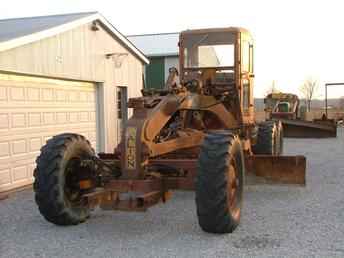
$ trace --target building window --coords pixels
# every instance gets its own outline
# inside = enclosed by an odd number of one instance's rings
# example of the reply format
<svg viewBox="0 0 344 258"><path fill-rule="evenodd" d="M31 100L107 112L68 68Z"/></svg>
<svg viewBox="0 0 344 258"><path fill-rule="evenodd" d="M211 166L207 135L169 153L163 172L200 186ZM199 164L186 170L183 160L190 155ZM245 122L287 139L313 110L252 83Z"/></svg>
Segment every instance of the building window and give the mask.
<svg viewBox="0 0 344 258"><path fill-rule="evenodd" d="M117 118L122 120L125 121L127 120L127 87L117 87L117 98L116 102L117 110Z"/></svg>

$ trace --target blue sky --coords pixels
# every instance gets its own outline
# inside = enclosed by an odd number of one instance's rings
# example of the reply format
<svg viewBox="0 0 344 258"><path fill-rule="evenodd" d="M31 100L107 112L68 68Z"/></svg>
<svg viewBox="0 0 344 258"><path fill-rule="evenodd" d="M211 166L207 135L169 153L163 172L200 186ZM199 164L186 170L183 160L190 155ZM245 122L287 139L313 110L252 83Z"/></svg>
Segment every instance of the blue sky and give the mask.
<svg viewBox="0 0 344 258"><path fill-rule="evenodd" d="M281 91L299 93L298 88L305 78L309 76L317 77L321 83L319 97L323 96L323 83L329 81L344 81L344 35L343 31L344 23L344 1L334 0L321 1L293 0L285 1L271 0L251 1L247 0L235 1L230 0L210 1L193 0L183 1L134 1L130 0L118 1L99 0L95 1L85 0L33 0L29 1L17 0L12 0L1 3L0 15L1 19L17 17L45 15L89 11L99 11L119 30L124 34L134 34L172 32L195 28L234 26L245 27L251 31L255 39L255 69L256 79L255 96L262 96L274 79L277 86ZM344 87L331 90L330 97L344 96Z"/></svg>

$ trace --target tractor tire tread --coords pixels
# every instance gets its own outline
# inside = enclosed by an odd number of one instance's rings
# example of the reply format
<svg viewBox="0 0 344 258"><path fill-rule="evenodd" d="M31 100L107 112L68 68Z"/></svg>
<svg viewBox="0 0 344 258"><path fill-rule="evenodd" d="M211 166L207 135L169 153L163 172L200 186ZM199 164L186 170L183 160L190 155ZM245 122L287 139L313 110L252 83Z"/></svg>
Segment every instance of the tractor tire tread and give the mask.
<svg viewBox="0 0 344 258"><path fill-rule="evenodd" d="M229 152L234 142L239 140L234 134L228 133L216 133L214 134L210 134L205 137L201 150L197 167L196 188L196 199L197 213L199 224L204 231L211 233L231 233L237 226L239 222L233 219L228 212L227 191L227 181L225 173L229 165Z"/></svg>
<svg viewBox="0 0 344 258"><path fill-rule="evenodd" d="M48 143L41 148L41 153L36 160L36 168L34 171L34 176L35 180L33 186L35 194L35 200L38 206L40 212L44 217L48 221L58 225L75 225L84 222L88 216L88 212L74 212L72 208L67 205L64 199L60 184L61 164L63 160L63 154L64 152L72 142L77 141L84 142L86 148L90 148L94 152L89 142L83 136L72 133L66 133L55 136L46 142Z"/></svg>

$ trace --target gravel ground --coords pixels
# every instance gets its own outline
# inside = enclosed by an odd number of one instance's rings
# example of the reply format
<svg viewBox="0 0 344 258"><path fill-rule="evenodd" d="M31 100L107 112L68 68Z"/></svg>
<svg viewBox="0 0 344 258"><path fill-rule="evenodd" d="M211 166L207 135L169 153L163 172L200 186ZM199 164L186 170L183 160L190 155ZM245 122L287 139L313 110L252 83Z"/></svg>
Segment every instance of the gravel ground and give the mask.
<svg viewBox="0 0 344 258"><path fill-rule="evenodd" d="M32 191L19 192L8 199L0 202L0 257L171 257L338 257L344 257L344 168L343 164L344 150L344 131L340 130L338 139L289 139L285 141L287 154L303 154L307 156L307 188L297 187L263 185L251 185L246 187L241 224L233 234L221 235L213 235L202 232L197 223L193 192L177 192L169 203L155 206L145 213L135 213L115 212L96 210L87 222L78 226L58 227L45 221L40 215L34 202Z"/></svg>

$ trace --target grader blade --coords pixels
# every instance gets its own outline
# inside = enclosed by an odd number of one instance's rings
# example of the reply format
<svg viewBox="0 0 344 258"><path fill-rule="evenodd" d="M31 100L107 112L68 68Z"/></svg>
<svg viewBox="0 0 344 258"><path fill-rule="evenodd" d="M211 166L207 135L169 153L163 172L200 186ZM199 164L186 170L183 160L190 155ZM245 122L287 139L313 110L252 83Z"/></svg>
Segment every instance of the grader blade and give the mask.
<svg viewBox="0 0 344 258"><path fill-rule="evenodd" d="M249 172L253 173L256 177L264 179L264 182L269 183L288 184L305 185L306 183L305 177L306 165L306 158L303 156L282 156L260 155L253 155L248 157L248 161L247 163Z"/></svg>
<svg viewBox="0 0 344 258"><path fill-rule="evenodd" d="M284 132L284 137L297 138L329 138L337 136L337 128L335 123L325 122L321 122L321 120L315 121L313 122L309 121L295 120L279 119L282 123Z"/></svg>

